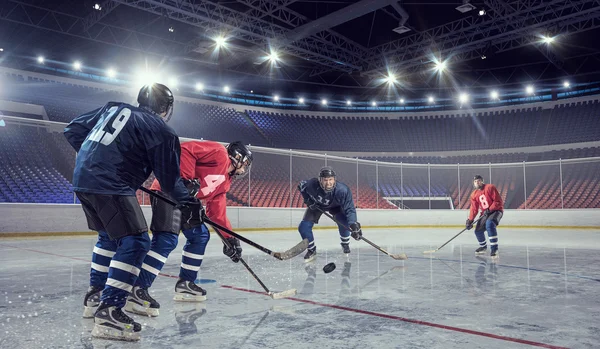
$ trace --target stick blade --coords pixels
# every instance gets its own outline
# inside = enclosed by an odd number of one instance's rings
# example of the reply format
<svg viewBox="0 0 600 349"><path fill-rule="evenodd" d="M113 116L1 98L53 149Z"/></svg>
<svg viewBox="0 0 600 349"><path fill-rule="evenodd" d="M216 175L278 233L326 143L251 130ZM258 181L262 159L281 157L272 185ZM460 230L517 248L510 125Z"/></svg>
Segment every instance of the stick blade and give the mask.
<svg viewBox="0 0 600 349"><path fill-rule="evenodd" d="M269 295L272 299L281 299L293 296L297 294L297 290L295 289L290 289L285 291L279 292L270 292Z"/></svg>
<svg viewBox="0 0 600 349"><path fill-rule="evenodd" d="M407 260L408 258L408 257L405 253L402 253L398 254L390 254L391 257L396 260Z"/></svg>
<svg viewBox="0 0 600 349"><path fill-rule="evenodd" d="M298 255L305 251L308 247L308 239L303 239L303 240L293 247L286 251L282 252L277 252L273 253L273 256L278 259L283 260L287 260L297 256Z"/></svg>
<svg viewBox="0 0 600 349"><path fill-rule="evenodd" d="M423 252L425 254L431 254L436 252L438 250L428 250Z"/></svg>

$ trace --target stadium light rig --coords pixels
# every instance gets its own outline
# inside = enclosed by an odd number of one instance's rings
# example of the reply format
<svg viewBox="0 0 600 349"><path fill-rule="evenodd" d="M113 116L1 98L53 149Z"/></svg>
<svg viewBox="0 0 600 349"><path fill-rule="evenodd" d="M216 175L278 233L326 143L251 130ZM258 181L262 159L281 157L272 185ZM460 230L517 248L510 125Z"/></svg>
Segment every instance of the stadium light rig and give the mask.
<svg viewBox="0 0 600 349"><path fill-rule="evenodd" d="M99 3L95 3L93 7L94 10L101 11L102 9L101 5Z"/></svg>
<svg viewBox="0 0 600 349"><path fill-rule="evenodd" d="M459 96L459 102L462 104L468 103L469 99L469 95L466 93L461 93Z"/></svg>
<svg viewBox="0 0 600 349"><path fill-rule="evenodd" d="M230 87L228 86L224 86L224 89L223 90L225 93L229 93L230 91Z"/></svg>
<svg viewBox="0 0 600 349"><path fill-rule="evenodd" d="M168 80L168 84L170 88L177 88L179 82L177 78L176 78L173 77Z"/></svg>
<svg viewBox="0 0 600 349"><path fill-rule="evenodd" d="M277 63L275 62L279 61L279 56L277 52L273 51L271 51L271 53L267 56L268 60L272 63Z"/></svg>
<svg viewBox="0 0 600 349"><path fill-rule="evenodd" d="M397 79L394 74L389 74L385 79L386 82L391 85L396 83L397 81Z"/></svg>
<svg viewBox="0 0 600 349"><path fill-rule="evenodd" d="M218 48L224 47L226 44L226 39L222 36L220 36L214 39L217 47Z"/></svg>
<svg viewBox="0 0 600 349"><path fill-rule="evenodd" d="M435 61L435 70L441 73L445 71L447 67L447 63L444 61Z"/></svg>
<svg viewBox="0 0 600 349"><path fill-rule="evenodd" d="M570 86L571 86L569 81L564 81L563 86L565 88L570 88Z"/></svg>
<svg viewBox="0 0 600 349"><path fill-rule="evenodd" d="M80 61L75 61L73 64L73 69L78 71L81 70L82 65Z"/></svg>
<svg viewBox="0 0 600 349"><path fill-rule="evenodd" d="M204 85L201 83L196 83L195 88L198 91L203 91L204 89Z"/></svg>
<svg viewBox="0 0 600 349"><path fill-rule="evenodd" d="M42 56L38 56L37 58L37 62L40 64L43 64L45 60L46 59Z"/></svg>
<svg viewBox="0 0 600 349"><path fill-rule="evenodd" d="M428 103L432 104L433 102L434 104L435 100L433 96L429 96L428 99Z"/></svg>
<svg viewBox="0 0 600 349"><path fill-rule="evenodd" d="M529 95L533 95L535 91L533 86L532 85L528 85L527 87L526 85L526 90L525 90L528 96Z"/></svg>
<svg viewBox="0 0 600 349"><path fill-rule="evenodd" d="M371 106L373 107L377 107L377 102L373 101L372 100Z"/></svg>
<svg viewBox="0 0 600 349"><path fill-rule="evenodd" d="M299 98L298 102L301 104L304 104L305 101L304 98L300 97L302 98Z"/></svg>
<svg viewBox="0 0 600 349"><path fill-rule="evenodd" d="M352 101L351 100L347 100L346 103L347 106L351 106L352 105Z"/></svg>
<svg viewBox="0 0 600 349"><path fill-rule="evenodd" d="M490 92L490 98L493 100L497 100L499 99L499 95L498 91L494 90Z"/></svg>
<svg viewBox="0 0 600 349"><path fill-rule="evenodd" d="M402 97L399 101L400 104L404 104L405 102L405 101Z"/></svg>
<svg viewBox="0 0 600 349"><path fill-rule="evenodd" d="M107 77L111 78L115 78L117 74L116 70L112 68L108 68L106 72Z"/></svg>
<svg viewBox="0 0 600 349"><path fill-rule="evenodd" d="M277 95L276 94L273 98L274 101L277 102L279 101L280 97Z"/></svg>
<svg viewBox="0 0 600 349"><path fill-rule="evenodd" d="M554 42L555 38L554 37L544 36L542 38L542 42L548 45Z"/></svg>
<svg viewBox="0 0 600 349"><path fill-rule="evenodd" d="M322 105L325 106L327 105L328 101L326 99L322 99L321 102Z"/></svg>

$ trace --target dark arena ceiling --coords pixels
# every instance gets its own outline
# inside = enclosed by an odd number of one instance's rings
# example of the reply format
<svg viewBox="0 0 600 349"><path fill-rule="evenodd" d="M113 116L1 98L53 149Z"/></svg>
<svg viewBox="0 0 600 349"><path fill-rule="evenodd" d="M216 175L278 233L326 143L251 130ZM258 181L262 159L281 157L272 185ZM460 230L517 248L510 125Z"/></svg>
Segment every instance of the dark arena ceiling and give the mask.
<svg viewBox="0 0 600 349"><path fill-rule="evenodd" d="M123 75L142 69L158 71L191 86L200 82L216 89L226 85L236 90L271 96L277 94L295 98L302 94L315 98L362 99L395 97L424 98L427 94L452 95L458 91L521 90L528 84L548 88L560 88L567 79L574 88L600 82L600 1L579 0L521 1L501 0L467 1L426 0L421 1L373 0L224 0L220 1L180 0L3 0L0 4L0 64L8 67L44 72L66 69L76 60L82 61L83 71L99 75L110 66ZM35 60L38 56L46 57L42 65Z"/></svg>

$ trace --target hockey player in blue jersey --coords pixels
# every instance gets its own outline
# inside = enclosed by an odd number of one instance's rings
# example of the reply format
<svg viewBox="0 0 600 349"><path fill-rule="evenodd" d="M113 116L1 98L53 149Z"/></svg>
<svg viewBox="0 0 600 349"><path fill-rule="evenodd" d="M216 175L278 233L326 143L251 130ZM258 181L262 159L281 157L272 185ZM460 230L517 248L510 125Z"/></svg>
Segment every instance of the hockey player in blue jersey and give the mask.
<svg viewBox="0 0 600 349"><path fill-rule="evenodd" d="M303 197L305 205L307 206L304 216L298 228L300 234L303 239L308 239L309 244L307 253L304 257L305 262L313 261L316 257L316 247L312 229L315 223L317 225L322 214L321 210L328 211L341 223L350 228L350 232L343 225L338 225L342 248L344 254L348 255L350 252L349 244L351 235L355 240L360 240L362 233L360 224L357 220L356 212L352 197L351 191L347 185L336 181L336 175L334 171L331 167L328 166L321 168L318 178L313 178L299 183L298 189Z"/></svg>
<svg viewBox="0 0 600 349"><path fill-rule="evenodd" d="M172 115L174 99L172 92L165 85L153 84L142 87L138 96L138 107L124 103L110 102L103 107L82 115L71 121L64 131L65 137L78 153L74 171L73 184L74 190L82 205L90 229L98 232L98 240L93 250L90 277L90 286L84 300L84 317L94 317L95 325L91 336L124 340L140 340L141 325L121 311L139 273L145 256L150 246L146 221L136 197L136 191L153 171L163 190L180 204L175 224L179 225L181 218L186 219L194 212L202 212L202 205L190 196L180 177L180 145L176 133L166 123Z"/></svg>

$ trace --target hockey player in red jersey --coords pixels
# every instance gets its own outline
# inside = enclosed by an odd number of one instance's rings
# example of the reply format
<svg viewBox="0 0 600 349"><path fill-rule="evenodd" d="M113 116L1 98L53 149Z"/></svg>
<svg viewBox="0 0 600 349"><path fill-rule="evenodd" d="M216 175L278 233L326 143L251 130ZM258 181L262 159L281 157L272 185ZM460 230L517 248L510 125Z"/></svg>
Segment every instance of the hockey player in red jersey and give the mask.
<svg viewBox="0 0 600 349"><path fill-rule="evenodd" d="M183 252L179 280L175 286L175 301L205 301L206 291L194 283L202 262L205 249L210 237L208 229L205 224L196 225L194 220L201 218L192 216L191 220L180 222L178 210L161 200L152 197L151 203L153 212L151 227L153 237L150 250L144 260L138 280L127 301L125 310L143 315L158 316L160 304L147 293L149 288L165 263L169 255L177 246L179 229L187 239ZM206 216L218 224L231 229L231 225L226 215L226 196L233 178L245 176L249 172L253 158L252 154L242 142L233 142L226 147L216 142L208 141L189 141L181 144L181 176L192 195L203 201L206 208ZM243 252L238 239L221 232L233 248L229 249L224 245L223 253L237 263ZM155 179L150 190L160 191L160 186Z"/></svg>
<svg viewBox="0 0 600 349"><path fill-rule="evenodd" d="M503 215L503 201L496 187L491 184L485 184L482 175L475 175L473 184L475 189L472 193L470 199L471 203L469 215L466 221L466 227L469 231L473 227L474 217L481 211L481 218L478 222L475 229L475 234L479 242L480 247L476 250L476 254L483 254L487 251L487 247L485 235L485 231L487 231L491 248L491 258L498 258L498 238L496 228L500 221Z"/></svg>

